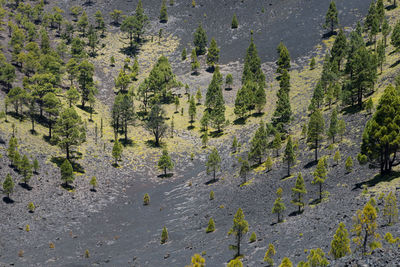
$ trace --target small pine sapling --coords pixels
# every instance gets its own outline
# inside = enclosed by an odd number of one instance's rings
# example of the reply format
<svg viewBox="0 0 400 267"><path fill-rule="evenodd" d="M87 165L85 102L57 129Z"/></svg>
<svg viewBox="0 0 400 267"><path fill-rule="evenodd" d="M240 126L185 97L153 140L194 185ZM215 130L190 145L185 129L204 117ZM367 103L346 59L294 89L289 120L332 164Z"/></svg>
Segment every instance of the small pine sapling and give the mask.
<svg viewBox="0 0 400 267"><path fill-rule="evenodd" d="M206 229L206 233L210 233L215 231L215 224L213 219L211 217L208 223L208 225Z"/></svg>

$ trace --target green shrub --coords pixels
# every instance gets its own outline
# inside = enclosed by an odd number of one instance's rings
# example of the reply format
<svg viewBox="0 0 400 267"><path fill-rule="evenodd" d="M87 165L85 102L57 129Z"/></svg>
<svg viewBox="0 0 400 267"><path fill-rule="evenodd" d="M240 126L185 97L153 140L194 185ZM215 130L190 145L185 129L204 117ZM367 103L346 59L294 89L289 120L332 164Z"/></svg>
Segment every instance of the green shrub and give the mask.
<svg viewBox="0 0 400 267"><path fill-rule="evenodd" d="M368 161L368 159L366 155L360 153L357 155L357 159L360 165L363 165L367 163Z"/></svg>
<svg viewBox="0 0 400 267"><path fill-rule="evenodd" d="M33 213L35 210L35 206L33 202L30 202L28 205L28 209L30 213Z"/></svg>
<svg viewBox="0 0 400 267"><path fill-rule="evenodd" d="M209 195L209 199L212 200L214 200L215 194L214 196L214 191L211 191Z"/></svg>
<svg viewBox="0 0 400 267"><path fill-rule="evenodd" d="M206 229L206 233L214 232L215 230L215 224L213 219L211 217L208 224L208 225Z"/></svg>
<svg viewBox="0 0 400 267"><path fill-rule="evenodd" d="M161 244L165 244L168 240L168 232L166 227L163 227L162 233L161 236Z"/></svg>
<svg viewBox="0 0 400 267"><path fill-rule="evenodd" d="M348 173L352 172L353 166L353 161L351 157L352 156L349 156L346 161L345 164L345 168L347 173Z"/></svg>
<svg viewBox="0 0 400 267"><path fill-rule="evenodd" d="M255 231L254 233L253 231L250 237L249 242L252 243L256 241L257 239Z"/></svg>
<svg viewBox="0 0 400 267"><path fill-rule="evenodd" d="M148 193L145 193L144 197L143 198L143 204L145 205L149 205L150 201L150 197L149 197Z"/></svg>

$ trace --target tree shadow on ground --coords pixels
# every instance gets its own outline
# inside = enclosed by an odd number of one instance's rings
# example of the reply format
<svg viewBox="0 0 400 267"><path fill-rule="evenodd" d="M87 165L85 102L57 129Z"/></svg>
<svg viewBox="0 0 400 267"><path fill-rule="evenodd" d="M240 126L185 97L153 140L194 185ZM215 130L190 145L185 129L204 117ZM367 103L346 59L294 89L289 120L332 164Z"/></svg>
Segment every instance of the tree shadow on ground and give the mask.
<svg viewBox="0 0 400 267"><path fill-rule="evenodd" d="M400 64L400 60L398 60L389 67L392 68L393 68L399 65Z"/></svg>
<svg viewBox="0 0 400 267"><path fill-rule="evenodd" d="M161 141L159 145L156 144L155 140L152 139L150 140L145 141L146 146L149 148L160 148L164 147L164 143L162 142Z"/></svg>
<svg viewBox="0 0 400 267"><path fill-rule="evenodd" d="M303 214L304 210L302 210L299 212L298 210L296 211L291 212L291 213L287 216L292 217Z"/></svg>
<svg viewBox="0 0 400 267"><path fill-rule="evenodd" d="M30 191L34 188L29 185L30 184L24 183L18 183L18 185L27 190Z"/></svg>
<svg viewBox="0 0 400 267"><path fill-rule="evenodd" d="M353 189L351 190L353 191L359 189L360 189L365 185L368 187L372 187L382 182L389 182L395 179L400 177L400 171L392 171L391 173L385 174L378 174L376 175L371 179L370 180L358 183L355 184Z"/></svg>
<svg viewBox="0 0 400 267"><path fill-rule="evenodd" d="M165 174L161 174L156 177L161 178L163 179L164 178L169 178L173 176L173 173L169 173Z"/></svg>
<svg viewBox="0 0 400 267"><path fill-rule="evenodd" d="M75 187L70 184L62 183L61 186L63 189L70 191L75 189Z"/></svg>
<svg viewBox="0 0 400 267"><path fill-rule="evenodd" d="M72 166L74 172L83 173L85 173L83 166L76 162L72 160L70 160L70 162ZM66 159L67 158L61 157L52 157L51 160L52 163L54 163L60 168L63 163Z"/></svg>
<svg viewBox="0 0 400 267"><path fill-rule="evenodd" d="M233 121L233 124L236 125L244 125L246 122L246 118L244 117L240 118L239 118Z"/></svg>
<svg viewBox="0 0 400 267"><path fill-rule="evenodd" d="M337 33L338 32L334 31L333 32L331 31L327 33L325 33L322 35L322 39L328 39L333 36L337 35Z"/></svg>
<svg viewBox="0 0 400 267"><path fill-rule="evenodd" d="M223 135L223 131L217 131L219 130L210 132L209 136L213 138L217 138L222 136Z"/></svg>
<svg viewBox="0 0 400 267"><path fill-rule="evenodd" d="M348 106L342 109L343 115L352 115L357 113L361 111L363 109L359 107L361 106L357 105L354 105Z"/></svg>
<svg viewBox="0 0 400 267"><path fill-rule="evenodd" d="M391 5L384 8L388 11L392 11L390 10L396 9L397 5L396 7L394 4Z"/></svg>
<svg viewBox="0 0 400 267"><path fill-rule="evenodd" d="M195 127L196 126L190 125L187 127L187 130L193 130Z"/></svg>
<svg viewBox="0 0 400 267"><path fill-rule="evenodd" d="M14 200L10 199L12 198L7 197L3 197L3 202L7 204L11 204L14 203Z"/></svg>
<svg viewBox="0 0 400 267"><path fill-rule="evenodd" d="M251 115L251 116L255 118L258 118L263 116L264 114L264 112L256 112Z"/></svg>
<svg viewBox="0 0 400 267"><path fill-rule="evenodd" d="M309 202L309 205L316 205L321 203L322 201L322 200L318 198L319 199L315 199Z"/></svg>
<svg viewBox="0 0 400 267"><path fill-rule="evenodd" d="M212 179L204 183L206 185L210 185L215 183L219 181L219 179Z"/></svg>
<svg viewBox="0 0 400 267"><path fill-rule="evenodd" d="M228 91L232 91L232 88L231 87L227 87L223 90Z"/></svg>
<svg viewBox="0 0 400 267"><path fill-rule="evenodd" d="M119 141L124 147L132 147L136 145L136 143L132 141L129 137L126 141L125 138L120 138Z"/></svg>
<svg viewBox="0 0 400 267"><path fill-rule="evenodd" d="M308 169L316 165L317 165L317 161L313 160L310 162L309 162L306 164L304 166L305 169Z"/></svg>
<svg viewBox="0 0 400 267"><path fill-rule="evenodd" d="M128 47L124 47L120 49L120 53L127 55L127 56L134 57L138 55L140 51L141 50L137 47L136 46L134 47L126 46Z"/></svg>

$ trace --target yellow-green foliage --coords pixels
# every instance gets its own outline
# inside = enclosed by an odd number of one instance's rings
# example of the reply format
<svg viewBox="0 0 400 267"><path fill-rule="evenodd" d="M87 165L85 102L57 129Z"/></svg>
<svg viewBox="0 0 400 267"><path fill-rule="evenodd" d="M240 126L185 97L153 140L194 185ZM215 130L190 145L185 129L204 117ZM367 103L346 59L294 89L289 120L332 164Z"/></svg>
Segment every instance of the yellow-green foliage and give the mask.
<svg viewBox="0 0 400 267"><path fill-rule="evenodd" d="M192 256L191 261L191 265L185 266L188 267L204 267L205 265L205 259L199 254L194 254L194 256Z"/></svg>
<svg viewBox="0 0 400 267"><path fill-rule="evenodd" d="M168 240L168 232L166 227L164 227L162 231L161 238L161 244L165 244Z"/></svg>
<svg viewBox="0 0 400 267"><path fill-rule="evenodd" d="M254 233L253 231L250 237L249 242L252 243L256 241L257 239L255 231Z"/></svg>
<svg viewBox="0 0 400 267"><path fill-rule="evenodd" d="M30 232L30 226L28 223L25 228L26 232Z"/></svg>
<svg viewBox="0 0 400 267"><path fill-rule="evenodd" d="M315 249L311 249L308 256L307 257L308 262L310 266L328 266L329 264L329 262L325 256L325 253L319 248Z"/></svg>
<svg viewBox="0 0 400 267"><path fill-rule="evenodd" d="M206 229L206 233L214 232L215 230L215 224L213 219L211 217L208 223L208 225Z"/></svg>
<svg viewBox="0 0 400 267"><path fill-rule="evenodd" d="M398 216L397 199L395 193L394 193L391 191L390 191L385 198L385 203L383 213L384 217L387 221L388 225L394 224L394 223L398 222Z"/></svg>
<svg viewBox="0 0 400 267"><path fill-rule="evenodd" d="M266 252L263 260L270 266L273 266L274 264L274 260L272 258L276 253L276 251L274 245L270 243L268 246L268 250Z"/></svg>
<svg viewBox="0 0 400 267"><path fill-rule="evenodd" d="M343 257L351 253L350 246L350 240L348 236L348 232L343 222L341 222L335 234L331 243L331 249L329 253L331 255L336 259Z"/></svg>
<svg viewBox="0 0 400 267"><path fill-rule="evenodd" d="M370 201L364 206L363 210L358 210L355 215L353 219L354 222L352 232L354 232L355 236L352 241L357 245L357 250L361 250L363 254L367 252L367 244L372 250L380 246L380 241L379 243L380 235L376 233L377 225L377 213L375 208L371 201Z"/></svg>
<svg viewBox="0 0 400 267"><path fill-rule="evenodd" d="M214 200L214 196L215 197L214 191L210 191L209 198L210 200Z"/></svg>
<svg viewBox="0 0 400 267"><path fill-rule="evenodd" d="M148 193L145 193L143 200L143 204L145 205L149 205L150 201L150 197L149 197Z"/></svg>
<svg viewBox="0 0 400 267"><path fill-rule="evenodd" d="M389 243L390 244L395 244L400 242L400 238L399 237L395 238L393 236L390 232L387 232L384 237L385 241Z"/></svg>

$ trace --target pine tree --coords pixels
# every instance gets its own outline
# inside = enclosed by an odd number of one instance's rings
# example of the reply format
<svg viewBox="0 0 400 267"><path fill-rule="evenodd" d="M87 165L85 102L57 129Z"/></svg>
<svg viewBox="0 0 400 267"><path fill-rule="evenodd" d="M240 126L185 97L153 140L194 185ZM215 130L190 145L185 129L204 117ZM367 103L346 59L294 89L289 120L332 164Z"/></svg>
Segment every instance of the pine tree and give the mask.
<svg viewBox="0 0 400 267"><path fill-rule="evenodd" d="M268 143L267 142L267 133L265 128L265 124L262 122L260 122L260 126L259 127L255 133L253 138L251 139L250 144L249 159L257 161L260 165L262 163L262 159L265 154L267 147Z"/></svg>
<svg viewBox="0 0 400 267"><path fill-rule="evenodd" d="M338 10L337 12L335 1L331 1L329 8L326 15L325 20L324 28L326 29L330 29L330 32L333 33L335 28L339 23L338 16Z"/></svg>
<svg viewBox="0 0 400 267"><path fill-rule="evenodd" d="M203 55L206 53L207 37L206 33L202 26L200 23L194 34L194 40L193 42L195 47L196 55Z"/></svg>
<svg viewBox="0 0 400 267"><path fill-rule="evenodd" d="M193 49L191 55L191 70L192 70L194 74L198 74L198 70L200 66L200 63L198 61L195 49Z"/></svg>
<svg viewBox="0 0 400 267"><path fill-rule="evenodd" d="M111 17L113 21L111 22L115 25L119 25L119 23L120 25L119 20L121 16L122 12L123 11L114 9L111 13L110 11L110 17Z"/></svg>
<svg viewBox="0 0 400 267"><path fill-rule="evenodd" d="M315 161L319 160L318 159L318 150L319 144L323 137L324 129L325 125L323 117L321 111L317 108L312 114L309 121L308 127L307 140L311 145L311 146L315 151Z"/></svg>
<svg viewBox="0 0 400 267"><path fill-rule="evenodd" d="M167 170L172 170L174 166L173 162L172 161L170 156L169 155L167 150L165 149L164 149L160 158L158 162L158 168L164 171L164 177L168 176L167 175Z"/></svg>
<svg viewBox="0 0 400 267"><path fill-rule="evenodd" d="M218 63L219 59L219 54L220 50L218 47L216 42L214 38L212 38L211 41L210 46L208 50L206 61L207 64L212 71L214 70L216 64Z"/></svg>
<svg viewBox="0 0 400 267"><path fill-rule="evenodd" d="M295 163L296 159L295 151L294 150L292 141L292 137L289 135L288 139L284 153L284 162L287 162L288 172L287 176L289 177L290 175L291 165Z"/></svg>
<svg viewBox="0 0 400 267"><path fill-rule="evenodd" d="M346 159L345 166L346 172L348 173L352 172L353 166L353 161L351 156L350 156Z"/></svg>
<svg viewBox="0 0 400 267"><path fill-rule="evenodd" d="M90 181L89 183L92 187L92 191L96 191L96 188L98 184L97 179L95 176L93 176Z"/></svg>
<svg viewBox="0 0 400 267"><path fill-rule="evenodd" d="M350 244L350 240L348 236L348 232L343 222L341 222L338 227L332 241L331 242L331 249L329 253L330 255L334 257L334 259L338 259L350 254L351 254Z"/></svg>
<svg viewBox="0 0 400 267"><path fill-rule="evenodd" d="M208 133L207 131L203 133L202 138L202 143L204 148L208 147L207 146L208 140Z"/></svg>
<svg viewBox="0 0 400 267"><path fill-rule="evenodd" d="M336 62L338 67L337 68L340 72L341 67L341 63L342 61L345 57L347 53L348 48L347 45L347 40L345 35L343 29L340 29L335 41L331 50L331 62Z"/></svg>
<svg viewBox="0 0 400 267"><path fill-rule="evenodd" d="M51 92L48 92L43 98L43 110L47 115L47 122L49 130L49 136L50 140L52 136L52 127L60 113L60 111L62 106L61 102L56 96L56 95Z"/></svg>
<svg viewBox="0 0 400 267"><path fill-rule="evenodd" d="M313 174L314 180L313 178L312 184L316 184L319 185L319 199L321 202L322 198L322 187L325 182L328 172L326 168L326 162L325 158L321 158L318 162L317 166Z"/></svg>
<svg viewBox="0 0 400 267"><path fill-rule="evenodd" d="M208 157L208 159L206 163L207 170L207 174L213 173L213 180L215 183L216 179L216 172L220 170L221 166L221 159L218 152L216 148L214 148Z"/></svg>
<svg viewBox="0 0 400 267"><path fill-rule="evenodd" d="M233 84L233 77L231 73L228 73L226 76L225 84L227 89L231 89L231 88Z"/></svg>
<svg viewBox="0 0 400 267"><path fill-rule="evenodd" d="M245 57L242 78L242 85L243 85L250 81L258 83L263 89L265 86L265 76L261 68L261 61L258 55L257 49L255 44L254 43L253 37L251 37L250 44L246 52L246 56Z"/></svg>
<svg viewBox="0 0 400 267"><path fill-rule="evenodd" d="M283 74L284 70L289 71L291 66L290 61L290 55L288 50L286 46L281 42L278 46L277 49L278 55L278 59L276 63L278 67L277 69L277 73L282 74Z"/></svg>
<svg viewBox="0 0 400 267"><path fill-rule="evenodd" d="M181 56L182 61L186 60L187 56L187 51L185 47L182 51Z"/></svg>
<svg viewBox="0 0 400 267"><path fill-rule="evenodd" d="M280 216L283 211L287 209L282 201L282 192L283 192L282 188L278 188L277 193L276 191L277 197L273 205L272 212L272 213L277 214L277 223L278 223L282 222L282 218Z"/></svg>
<svg viewBox="0 0 400 267"><path fill-rule="evenodd" d="M121 143L117 140L119 139L115 139L114 144L112 150L112 155L115 161L114 165L117 166L118 166L118 161L120 161L122 157L123 148Z"/></svg>
<svg viewBox="0 0 400 267"><path fill-rule="evenodd" d="M185 267L205 267L205 259L199 254L194 254L194 255L191 259L191 265Z"/></svg>
<svg viewBox="0 0 400 267"><path fill-rule="evenodd" d="M282 144L282 142L281 133L277 132L275 135L275 136L272 142L272 148L275 149L276 153L277 158L279 156L279 152L281 148Z"/></svg>
<svg viewBox="0 0 400 267"><path fill-rule="evenodd" d="M150 198L148 193L145 193L144 197L143 198L143 205L149 205L150 203Z"/></svg>
<svg viewBox="0 0 400 267"><path fill-rule="evenodd" d="M241 258L235 258L237 259L232 259L227 265L227 267L243 267L243 264L241 260L239 259Z"/></svg>
<svg viewBox="0 0 400 267"><path fill-rule="evenodd" d="M277 98L278 98L272 120L274 126L282 131L285 125L291 120L292 114L289 95L290 89L290 76L285 68L284 70L283 68L282 73L280 80L280 88L277 93Z"/></svg>
<svg viewBox="0 0 400 267"><path fill-rule="evenodd" d="M164 0L162 2L161 10L160 11L160 15L159 17L160 23L166 23L168 20L168 16L167 12L166 1Z"/></svg>
<svg viewBox="0 0 400 267"><path fill-rule="evenodd" d="M300 172L298 176L298 178L297 176L295 187L292 188L292 201L290 202L296 206L298 206L298 213L300 213L305 204L303 199L305 194L307 193L303 177L302 176Z"/></svg>
<svg viewBox="0 0 400 267"><path fill-rule="evenodd" d="M194 97L193 96L190 98L189 105L188 113L189 113L191 127L193 127L193 123L196 115L196 105Z"/></svg>
<svg viewBox="0 0 400 267"><path fill-rule="evenodd" d="M285 257L282 259L281 265L280 263L279 267L293 267L293 265L289 258Z"/></svg>
<svg viewBox="0 0 400 267"><path fill-rule="evenodd" d="M162 233L161 236L161 244L165 244L168 240L168 232L166 227L163 227Z"/></svg>
<svg viewBox="0 0 400 267"><path fill-rule="evenodd" d="M256 109L259 114L261 114L263 109L264 109L266 102L266 94L264 88L260 86L258 86L255 92L254 99L254 104Z"/></svg>
<svg viewBox="0 0 400 267"><path fill-rule="evenodd" d="M167 128L167 126L165 122L165 112L160 105L157 104L152 107L149 115L148 116L148 120L146 121L145 128L153 134L155 139L155 146L159 147L162 137L166 134Z"/></svg>
<svg viewBox="0 0 400 267"><path fill-rule="evenodd" d="M232 143L232 153L234 154L236 153L239 146L236 136L234 136Z"/></svg>
<svg viewBox="0 0 400 267"><path fill-rule="evenodd" d="M332 143L335 143L335 136L337 135L338 131L338 122L337 109L334 109L331 115L329 128L327 133L328 137L332 138Z"/></svg>
<svg viewBox="0 0 400 267"><path fill-rule="evenodd" d="M385 49L387 45L387 38L389 35L391 31L391 26L389 24L387 19L385 18L383 22L381 31L382 31L383 38Z"/></svg>
<svg viewBox="0 0 400 267"><path fill-rule="evenodd" d="M69 160L67 159L65 159L60 168L61 178L61 179L64 183L66 188L68 188L70 183L71 183L75 180L75 176L73 172L73 168Z"/></svg>
<svg viewBox="0 0 400 267"><path fill-rule="evenodd" d="M25 185L28 183L32 176L32 166L27 156L25 155L24 155L21 161L21 170L23 178L22 180Z"/></svg>
<svg viewBox="0 0 400 267"><path fill-rule="evenodd" d="M367 251L367 245L372 248L378 247L380 243L378 240L380 234L376 233L377 227L377 215L376 208L369 202L364 206L363 210L357 210L356 215L353 219L354 223L352 231L357 235L353 238L353 242L357 245L357 250L361 250L364 255Z"/></svg>
<svg viewBox="0 0 400 267"><path fill-rule="evenodd" d="M398 51L400 48L400 19L396 24L393 30L391 38L391 43Z"/></svg>
<svg viewBox="0 0 400 267"><path fill-rule="evenodd" d="M335 163L335 165L338 165L340 160L341 160L340 152L338 151L336 151L334 155L333 159Z"/></svg>
<svg viewBox="0 0 400 267"><path fill-rule="evenodd" d="M271 171L273 163L272 160L273 159L269 156L268 156L265 162L265 164L267 172Z"/></svg>
<svg viewBox="0 0 400 267"><path fill-rule="evenodd" d="M398 164L394 155L397 153L399 147L397 137L400 134L399 125L396 118L400 115L400 94L393 86L389 85L385 90L381 98L374 114L371 120L369 120L364 130L362 138L361 153L368 157L368 161L379 164L380 168L381 174L390 172L393 166ZM383 132L382 129L386 129Z"/></svg>
<svg viewBox="0 0 400 267"><path fill-rule="evenodd" d="M383 214L384 217L387 222L388 225L391 225L397 222L398 222L398 212L397 203L396 194L391 191L390 191L385 198L385 200Z"/></svg>
<svg viewBox="0 0 400 267"><path fill-rule="evenodd" d="M318 249L311 249L309 254L307 257L308 262L309 266L319 266L324 267L329 265L329 261L326 259L325 254L320 248L316 248Z"/></svg>
<svg viewBox="0 0 400 267"><path fill-rule="evenodd" d="M73 148L78 146L83 143L86 139L86 133L81 118L73 108L66 108L60 115L55 124L54 128L54 132L53 139L61 149L65 150L66 154L66 158L69 160L71 155L74 151L73 152Z"/></svg>
<svg viewBox="0 0 400 267"><path fill-rule="evenodd" d="M36 174L38 173L40 167L39 164L38 160L35 158L33 162L33 166L32 164L33 169Z"/></svg>
<svg viewBox="0 0 400 267"><path fill-rule="evenodd" d="M380 67L380 71L382 74L383 70L383 64L385 63L386 53L385 49L385 45L383 41L383 40L379 41L378 40L377 49L377 56L378 64Z"/></svg>
<svg viewBox="0 0 400 267"><path fill-rule="evenodd" d="M231 24L231 28L234 29L238 28L238 20L236 14L237 13L234 13Z"/></svg>
<svg viewBox="0 0 400 267"><path fill-rule="evenodd" d="M208 225L206 229L206 233L214 232L215 230L215 224L213 219L211 217L208 223Z"/></svg>
<svg viewBox="0 0 400 267"><path fill-rule="evenodd" d="M78 90L73 86L71 86L69 90L66 93L66 97L69 104L70 109L74 103L75 105L79 100L80 97L79 94Z"/></svg>
<svg viewBox="0 0 400 267"><path fill-rule="evenodd" d="M316 65L316 62L315 57L312 57L311 61L310 62L310 70L314 70Z"/></svg>
<svg viewBox="0 0 400 267"><path fill-rule="evenodd" d="M246 183L247 181L247 176L251 169L249 163L245 158L244 160L240 160L241 162L241 166L239 174L243 181L242 180L242 184Z"/></svg>
<svg viewBox="0 0 400 267"><path fill-rule="evenodd" d="M7 193L7 198L10 199L10 196L13 192L15 184L14 183L12 178L10 174L7 174L7 175L3 183L3 191L6 195Z"/></svg>
<svg viewBox="0 0 400 267"><path fill-rule="evenodd" d="M242 237L247 233L249 229L249 225L247 221L246 222L245 217L241 208L239 208L236 213L233 220L233 225L231 229L229 230L228 235L234 235L236 238L236 245L232 245L230 249L234 249L237 251L235 255L235 257L241 256L240 252L240 248L241 242Z"/></svg>
<svg viewBox="0 0 400 267"><path fill-rule="evenodd" d="M269 266L273 266L274 264L274 262L272 258L270 258L276 254L276 251L274 245L270 243L268 246L268 249L265 254L264 257L263 261L267 263Z"/></svg>
<svg viewBox="0 0 400 267"><path fill-rule="evenodd" d="M200 88L199 87L196 93L196 95L197 105L201 105L202 96Z"/></svg>

